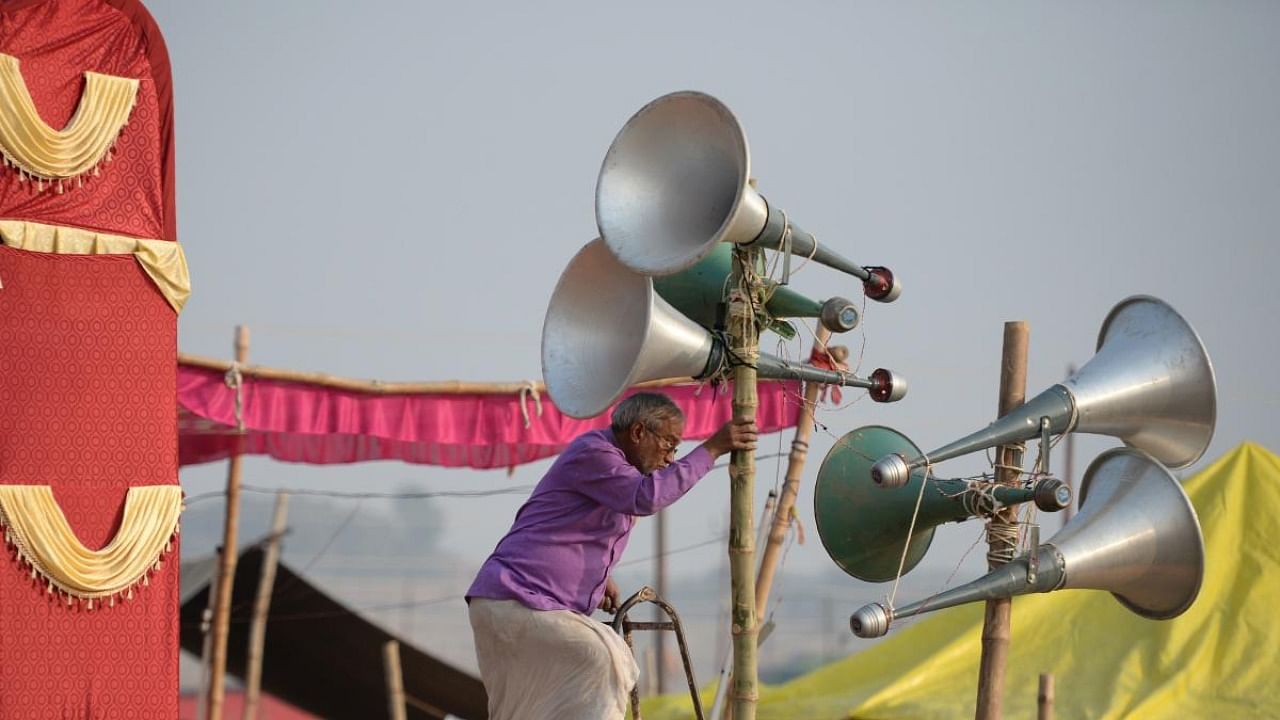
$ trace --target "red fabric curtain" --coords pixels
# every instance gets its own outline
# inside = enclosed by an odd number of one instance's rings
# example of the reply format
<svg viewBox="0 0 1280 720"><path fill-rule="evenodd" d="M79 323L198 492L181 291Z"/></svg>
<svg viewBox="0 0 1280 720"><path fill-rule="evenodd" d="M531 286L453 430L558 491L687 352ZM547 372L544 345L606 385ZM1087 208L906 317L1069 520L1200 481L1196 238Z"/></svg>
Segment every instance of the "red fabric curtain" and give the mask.
<svg viewBox="0 0 1280 720"><path fill-rule="evenodd" d="M0 484L48 484L79 541L92 550L104 547L116 533L129 486L176 483L177 459L172 403L175 391L176 326L173 311L131 256L58 256L0 248L0 447ZM0 719L59 718L174 718L177 714L178 662L178 556L172 555L132 600L105 608L68 607L18 564L11 548L0 561Z"/></svg>
<svg viewBox="0 0 1280 720"><path fill-rule="evenodd" d="M227 385L222 372L181 364L178 369L180 463L187 466L230 457L239 441L242 454L267 455L280 461L316 464L352 463L373 460L391 460L453 467L502 468L531 462L558 454L578 434L608 425L608 412L584 421L563 415L546 396L537 400L530 394L369 394L311 384L243 377L240 414L247 432L237 436L236 391ZM686 417L685 439L705 439L730 418L732 409L731 385L722 387L682 385L663 388L684 410ZM764 433L795 426L802 401L797 382L760 382L758 424Z"/></svg>
<svg viewBox="0 0 1280 720"><path fill-rule="evenodd" d="M128 486L177 483L177 446L174 414L176 331L175 314L132 256L62 256L26 252L0 246L0 459L0 484L49 484L71 528L86 547L100 550L117 533ZM175 240L172 89L167 51L152 18L137 0L0 0L0 51L15 57L37 111L47 125L61 130L72 117L83 93L85 71L139 79L137 102L108 162L95 174L67 184L62 194L49 187L42 193L9 168L0 168L0 217L148 238ZM178 715L178 576L176 553L131 601L90 611L83 604L69 607L19 567L12 550L0 562L0 720L39 718L118 718L170 720Z"/></svg>
<svg viewBox="0 0 1280 720"><path fill-rule="evenodd" d="M82 95L85 71L139 79L138 100L115 147L112 160L97 174L84 178L82 186L72 180L62 194L49 189L38 193L34 182L20 182L18 174L9 168L0 168L0 218L30 220L48 224L66 225L137 237L175 240L173 120L172 90L167 50L152 18L138 0L61 0L37 2L0 2L0 51L18 58L23 79L42 119L52 128L61 129L72 119Z"/></svg>

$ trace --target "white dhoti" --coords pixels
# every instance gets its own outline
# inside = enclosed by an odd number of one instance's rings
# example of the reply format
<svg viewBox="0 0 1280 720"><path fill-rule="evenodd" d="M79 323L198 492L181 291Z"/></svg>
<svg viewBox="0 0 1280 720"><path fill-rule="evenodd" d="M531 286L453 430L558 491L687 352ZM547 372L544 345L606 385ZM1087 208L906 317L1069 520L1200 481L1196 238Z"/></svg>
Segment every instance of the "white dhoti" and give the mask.
<svg viewBox="0 0 1280 720"><path fill-rule="evenodd" d="M638 667L623 638L603 624L569 610L534 611L515 601L472 598L469 609L481 677L488 693L489 720L623 720L630 692L638 679Z"/></svg>

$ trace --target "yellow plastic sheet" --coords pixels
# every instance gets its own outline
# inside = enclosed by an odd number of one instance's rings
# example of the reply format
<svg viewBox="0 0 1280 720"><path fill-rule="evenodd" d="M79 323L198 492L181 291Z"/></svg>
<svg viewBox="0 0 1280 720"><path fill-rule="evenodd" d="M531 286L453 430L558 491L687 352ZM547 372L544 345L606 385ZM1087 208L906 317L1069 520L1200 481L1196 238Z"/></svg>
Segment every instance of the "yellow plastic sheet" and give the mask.
<svg viewBox="0 0 1280 720"><path fill-rule="evenodd" d="M1039 673L1053 672L1056 686L1056 718L1211 718L1215 720L1280 717L1280 458L1254 443L1243 444L1183 483L1199 515L1206 546L1206 574L1197 602L1184 615L1169 621L1144 620L1126 610L1107 592L1074 589L1013 599L1013 631L1005 680L1004 717L1035 718ZM974 717L983 605L978 603L938 612L896 630L882 643L780 686L762 688L757 717L761 720L865 720L970 718ZM645 720L693 718L688 696L670 695L644 704ZM772 641L785 642L785 628ZM709 704L712 688L703 696Z"/></svg>

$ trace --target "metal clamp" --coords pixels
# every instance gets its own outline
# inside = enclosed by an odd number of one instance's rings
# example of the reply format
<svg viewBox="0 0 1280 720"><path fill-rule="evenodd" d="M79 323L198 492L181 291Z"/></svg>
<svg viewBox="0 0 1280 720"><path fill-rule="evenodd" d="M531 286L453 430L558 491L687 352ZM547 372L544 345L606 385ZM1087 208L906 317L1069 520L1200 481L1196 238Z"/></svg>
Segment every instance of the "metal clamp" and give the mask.
<svg viewBox="0 0 1280 720"><path fill-rule="evenodd" d="M1038 469L1040 473L1047 474L1050 472L1050 452L1051 448L1050 435L1051 419L1046 416L1042 416L1039 421L1040 435L1040 457L1038 465Z"/></svg>
<svg viewBox="0 0 1280 720"><path fill-rule="evenodd" d="M1032 585L1036 583L1038 571L1038 555L1040 528L1036 523L1029 526L1030 542L1030 549L1028 557L1027 584Z"/></svg>

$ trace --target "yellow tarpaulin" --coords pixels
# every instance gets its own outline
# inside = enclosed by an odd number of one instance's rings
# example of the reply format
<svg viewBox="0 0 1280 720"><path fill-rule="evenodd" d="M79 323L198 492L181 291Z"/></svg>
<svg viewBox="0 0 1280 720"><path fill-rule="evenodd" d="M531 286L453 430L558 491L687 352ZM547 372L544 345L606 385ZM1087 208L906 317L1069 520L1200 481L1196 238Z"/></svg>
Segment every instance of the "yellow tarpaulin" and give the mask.
<svg viewBox="0 0 1280 720"><path fill-rule="evenodd" d="M1055 674L1057 718L1212 718L1280 718L1280 458L1255 444L1245 443L1184 483L1201 521L1206 547L1206 571L1200 597L1186 613L1171 621L1148 621L1128 612L1106 591L1068 590L1013 599L1013 631L1005 680L1004 717L1035 718L1039 673ZM970 718L974 716L983 606L977 603L939 612L893 632L882 643L785 684L762 689L757 717L761 720L861 720ZM645 720L672 720L693 717L688 698L672 695L644 704Z"/></svg>

